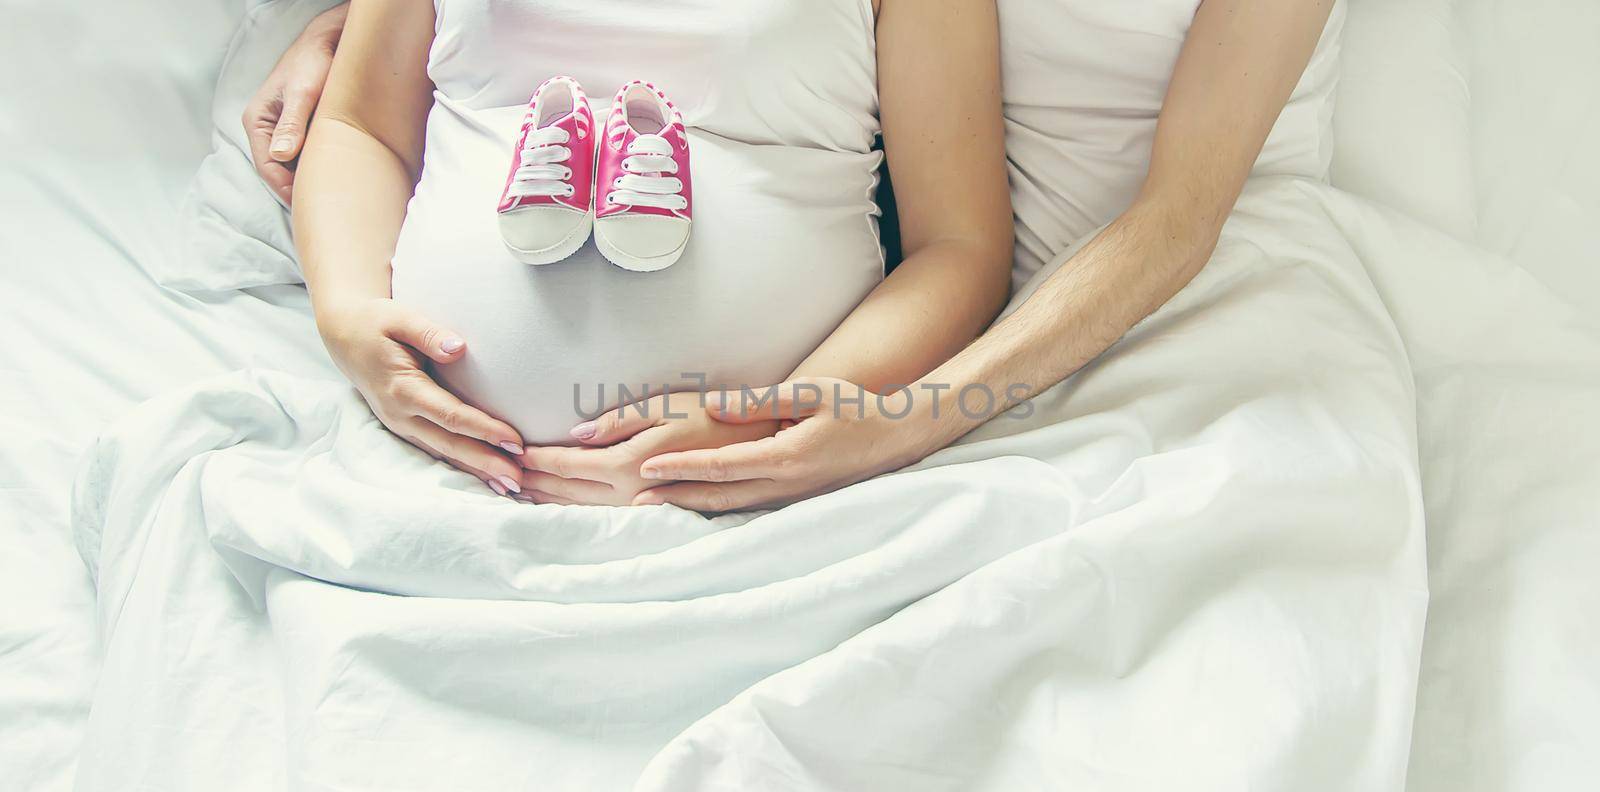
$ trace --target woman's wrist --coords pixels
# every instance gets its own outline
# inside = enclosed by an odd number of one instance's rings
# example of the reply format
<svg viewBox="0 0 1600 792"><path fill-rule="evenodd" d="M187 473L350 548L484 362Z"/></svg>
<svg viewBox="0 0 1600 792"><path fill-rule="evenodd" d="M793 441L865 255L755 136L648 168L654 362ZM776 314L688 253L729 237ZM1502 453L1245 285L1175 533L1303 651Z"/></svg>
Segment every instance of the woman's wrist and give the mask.
<svg viewBox="0 0 1600 792"><path fill-rule="evenodd" d="M301 244L301 256L305 266L306 280L313 313L320 325L323 318L340 316L369 307L376 302L391 298L391 270L387 263L349 266L349 262L370 262L378 257L347 252L325 251L312 256L308 251L314 248L311 244ZM312 238L308 235L304 242L309 243Z"/></svg>
<svg viewBox="0 0 1600 792"><path fill-rule="evenodd" d="M351 323L352 318L371 308L374 302L385 297L374 295L348 294L326 295L320 298L313 296L312 303L314 320L319 334L325 345L331 348L343 340L345 330Z"/></svg>

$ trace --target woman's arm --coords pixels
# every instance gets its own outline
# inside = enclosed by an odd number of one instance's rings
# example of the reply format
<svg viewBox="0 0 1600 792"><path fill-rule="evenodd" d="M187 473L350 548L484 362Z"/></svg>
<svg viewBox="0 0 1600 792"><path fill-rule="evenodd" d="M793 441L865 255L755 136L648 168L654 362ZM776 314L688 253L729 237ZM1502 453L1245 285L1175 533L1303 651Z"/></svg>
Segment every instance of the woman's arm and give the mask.
<svg viewBox="0 0 1600 792"><path fill-rule="evenodd" d="M421 170L426 118L432 103L432 86L424 69L435 23L430 0L359 0L352 5L317 115L302 153L293 212L295 238L319 329L331 355L389 429L429 452L473 473L497 489L518 490L521 470L505 453L521 454L521 439L511 427L466 405L432 381L422 367L424 356L441 363L457 360L465 353L464 341L393 303L390 298L390 264L406 209Z"/></svg>
<svg viewBox="0 0 1600 792"><path fill-rule="evenodd" d="M880 100L885 147L895 182L906 258L795 371L793 375L847 378L873 389L911 382L970 342L1002 307L1009 287L1012 227L1005 166L999 80L998 23L993 0L881 0L876 27ZM696 393L657 398L649 410L619 409L574 429L574 436L589 448L530 448L525 457L524 491L537 502L630 503L654 482L639 478L643 460L670 451L719 447L770 435L779 428L776 420L736 428L707 419ZM688 418L665 419L668 403L689 404L672 411L694 410ZM747 429L743 436L732 435L730 428Z"/></svg>
<svg viewBox="0 0 1600 792"><path fill-rule="evenodd" d="M410 197L421 170L424 130L433 90L424 69L433 27L432 5L420 0L380 0L360 3L352 9L340 49L331 70L314 129L302 153L305 170L300 179L302 197L293 214L296 241L313 304L320 311L349 300L389 297L389 264Z"/></svg>
<svg viewBox="0 0 1600 792"><path fill-rule="evenodd" d="M1009 289L1013 236L1001 109L998 19L994 0L884 0L875 4L879 95L885 149L894 182L905 259L790 376L795 377L835 377L856 382L873 391L914 381L970 343L1003 307ZM632 427L607 417L577 436L586 443L605 446L627 436Z"/></svg>
<svg viewBox="0 0 1600 792"><path fill-rule="evenodd" d="M1175 68L1158 124L1150 171L1134 204L1052 275L1019 309L911 388L911 415L897 419L884 415L869 397L865 416L831 407L835 381L817 383L820 401L808 391L797 401L793 385L784 388L786 417L816 416L770 438L712 451L683 452L655 457L644 464L645 477L726 483L681 483L644 492L638 503L669 502L691 508L733 508L798 499L914 462L961 436L987 417L967 417L955 402L962 387L979 383L1001 398L1000 409L1054 385L1090 361L1183 287L1208 262L1221 230L1270 131L1314 50L1334 0L1203 0ZM735 403L731 414L718 413L715 401L710 409L730 420L742 420ZM897 400L888 411L896 414L906 402ZM770 408L753 418L771 419Z"/></svg>
<svg viewBox="0 0 1600 792"><path fill-rule="evenodd" d="M998 17L994 0L880 0L876 30L880 110L886 155L893 176L905 259L794 372L792 376L831 376L854 381L873 391L914 381L972 341L1003 307L1009 290L1013 229L1005 160L1000 81Z"/></svg>

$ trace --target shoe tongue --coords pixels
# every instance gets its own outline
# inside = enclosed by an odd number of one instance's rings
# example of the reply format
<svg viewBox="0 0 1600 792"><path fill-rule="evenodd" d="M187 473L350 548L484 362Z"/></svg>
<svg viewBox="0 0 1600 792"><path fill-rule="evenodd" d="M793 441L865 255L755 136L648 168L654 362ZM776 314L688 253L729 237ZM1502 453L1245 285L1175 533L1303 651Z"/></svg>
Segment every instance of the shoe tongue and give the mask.
<svg viewBox="0 0 1600 792"><path fill-rule="evenodd" d="M570 111L560 116L549 119L545 124L535 126L538 129L543 129L560 126L563 127L568 127L574 116L574 111Z"/></svg>

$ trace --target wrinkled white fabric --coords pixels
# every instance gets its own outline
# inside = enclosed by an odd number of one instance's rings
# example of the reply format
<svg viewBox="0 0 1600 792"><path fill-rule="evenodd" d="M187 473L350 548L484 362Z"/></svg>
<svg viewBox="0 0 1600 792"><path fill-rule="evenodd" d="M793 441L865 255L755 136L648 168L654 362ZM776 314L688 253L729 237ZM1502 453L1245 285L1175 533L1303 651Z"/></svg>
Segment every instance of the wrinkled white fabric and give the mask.
<svg viewBox="0 0 1600 792"><path fill-rule="evenodd" d="M495 497L385 432L348 388L269 373L227 376L148 404L101 438L75 489L75 528L97 580L107 683L98 693L78 783L85 789L115 788L129 775L198 788L244 775L266 788L501 788L535 784L544 789L1013 789L1033 783L1128 789L1236 781L1311 789L1392 788L1403 778L1426 592L1410 376L1400 342L1359 262L1302 182L1253 184L1211 264L1191 287L1082 374L1034 400L1027 417L1004 416L922 465L770 514L709 520L667 507L640 509L530 507Z"/></svg>
<svg viewBox="0 0 1600 792"><path fill-rule="evenodd" d="M1491 792L1588 788L1600 780L1600 758L1592 748L1600 722L1600 636L1591 628L1600 604L1593 563L1600 553L1600 410L1600 324L1566 295L1549 289L1528 269L1374 205L1335 192L1320 199L1368 268L1407 344L1418 392L1418 424L1428 530L1430 606L1407 787L1414 792ZM1582 267L1587 261L1569 258L1549 263L1549 269Z"/></svg>
<svg viewBox="0 0 1600 792"><path fill-rule="evenodd" d="M317 2L254 2L216 93L217 154L204 166L194 205L208 212L207 255L172 258L174 205L203 150L210 78L235 3L170 0L111 7L67 0L20 10L0 37L22 62L61 64L0 87L0 131L13 155L0 161L0 189L18 234L0 234L0 338L0 539L0 775L8 789L65 792L81 753L90 779L114 767L103 751L143 732L104 721L84 744L89 699L100 663L93 590L68 528L69 480L97 434L154 419L153 407L110 424L142 401L243 366L291 369L295 376L338 377L322 353L300 290L233 288L295 279L282 210L255 181L239 141L238 111L276 57ZM1480 244L1459 243L1395 213L1407 195L1390 183L1336 184L1371 201L1332 191L1318 199L1377 284L1415 373L1432 594L1406 786L1415 792L1537 792L1600 787L1593 742L1600 702L1593 664L1600 642L1587 621L1600 607L1593 571L1600 469L1594 466L1597 334L1571 306L1592 299L1596 164L1584 133L1598 110L1581 88L1593 7L1564 0L1494 3L1463 0L1472 126ZM919 682L973 669L945 661L972 651L884 654L895 674L873 679L846 664L787 672L657 755L652 777L672 781L787 767L798 785L836 773L804 713L844 711L834 682L886 687L849 711L870 724L914 722L904 742L943 736L1022 744L1036 727L1068 736L1047 746L1102 772L1102 789L1139 785L1118 771L1159 764L1164 746L1209 740L1236 704L1223 693L1202 700L1218 664L1195 661L1208 676L1186 677L1182 657L1219 658L1207 646L1317 635L1298 618L1316 598L1275 596L1305 572L1233 533L1188 553L1187 544L1212 534L1186 512L1158 533L1147 526L1179 505L1174 494L1112 522L1080 523L1072 574L1050 577L1086 606L1053 606L1061 640L1028 660L981 669L959 691L982 688L985 673L1008 675L969 730L925 714L960 696L895 685L913 665ZM386 606L280 620L283 645L235 655L228 638L147 646L153 662L130 666L124 641L100 689L117 718L136 689L165 679L147 718L181 726L162 739L188 748L142 758L106 787L148 787L213 789L285 772L273 721L234 723L278 705L269 665L316 655L331 661L298 677L374 682L364 708L337 682L298 690L294 707L309 713L325 689L332 712L395 728L414 724L387 713L420 709L477 733L503 728L504 709L413 667L386 680L365 657L413 656L419 634L442 676L479 670L445 650L473 651L403 610L451 604L309 584L320 607L341 596ZM1074 402L1072 436L1096 447L1087 465L1164 446L1142 430L1149 405L1170 407L1232 381L1232 368L1207 381L1160 380L1160 394L1142 392L1062 389L1049 398ZM971 635L989 615L1030 612L1014 595L1047 567L1009 564L921 611L914 634L974 603L992 608L933 636L874 630L876 648ZM117 179L105 190L84 191L96 161L78 158L109 108L130 119ZM1374 155L1429 128L1430 117L1401 115L1338 131L1338 151ZM1217 786L1301 788L1324 773L1323 757L1275 750L1277 743L1239 749L1297 777L1275 784L1242 773ZM540 760L497 743L486 753L448 741L427 758L485 777L502 761L510 774ZM1201 453L1192 446L1164 458L1166 479L1149 478L1157 458L1124 469L1123 496L1136 484L1157 495ZM181 610L190 578L167 573L152 552L143 604ZM1364 588L1318 614L1365 638L1372 589ZM1249 689L1311 680L1325 645L1305 639L1310 662L1272 665ZM182 453L149 432L151 455L129 453L116 463L124 477ZM1076 676L1067 698L1035 696L1040 674L1060 663ZM219 405L217 424L243 412L253 385L222 400L172 396L176 403ZM1399 0L1352 0L1346 54L1356 47L1357 20ZM1315 733L1333 747L1400 739L1328 728ZM1006 449L1044 456L1063 434L1019 435ZM779 736L730 758L705 737L734 730L740 747L756 746L762 729ZM988 478L941 479L947 497L978 498ZM196 601L195 610L224 607L241 628L262 629L247 606ZM1131 344L1177 356L1188 347L1166 333ZM183 669L235 659L222 678L179 678ZM1234 422L1227 450L1275 425ZM406 461L402 481L470 483L427 472ZM496 685L519 686L516 657L487 677ZM1329 692L1339 703L1368 692L1353 676ZM1218 596L1254 588L1271 593L1249 608ZM1385 85L1427 91L1417 72L1395 72ZM962 515L932 501L914 505L917 515ZM1355 570L1351 554L1326 554L1320 563ZM198 291L228 292L194 296L161 290L151 279ZM195 426L210 418L177 410L159 413ZM502 606L480 600L452 604L498 615ZM996 616L993 650L1015 637ZM648 639L692 640L671 624ZM269 515L285 492L253 500ZM1149 728L1153 736L1135 756L1127 747ZM871 519L861 510L830 537ZM521 786L545 788L535 767ZM1330 493L1360 489L1330 477ZM211 454L259 456L258 446ZM932 772L909 787L939 788ZM1187 778L1158 788L1202 786ZM213 505L239 491L216 490Z"/></svg>

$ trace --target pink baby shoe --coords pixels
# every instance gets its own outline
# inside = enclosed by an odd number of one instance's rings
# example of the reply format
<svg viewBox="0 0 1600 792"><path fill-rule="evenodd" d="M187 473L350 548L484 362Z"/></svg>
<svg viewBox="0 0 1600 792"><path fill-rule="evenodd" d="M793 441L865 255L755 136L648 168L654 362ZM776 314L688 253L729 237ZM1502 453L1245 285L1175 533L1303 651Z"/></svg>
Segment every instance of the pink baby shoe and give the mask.
<svg viewBox="0 0 1600 792"><path fill-rule="evenodd" d="M581 86L569 77L553 77L539 86L529 102L498 209L501 236L515 257L525 263L539 265L561 261L576 252L587 240L593 227L595 147L592 112Z"/></svg>
<svg viewBox="0 0 1600 792"><path fill-rule="evenodd" d="M692 209L689 143L681 114L661 90L640 80L625 84L616 94L598 156L595 211L593 230L598 250L615 265L634 271L656 271L674 264L686 248L690 232Z"/></svg>

